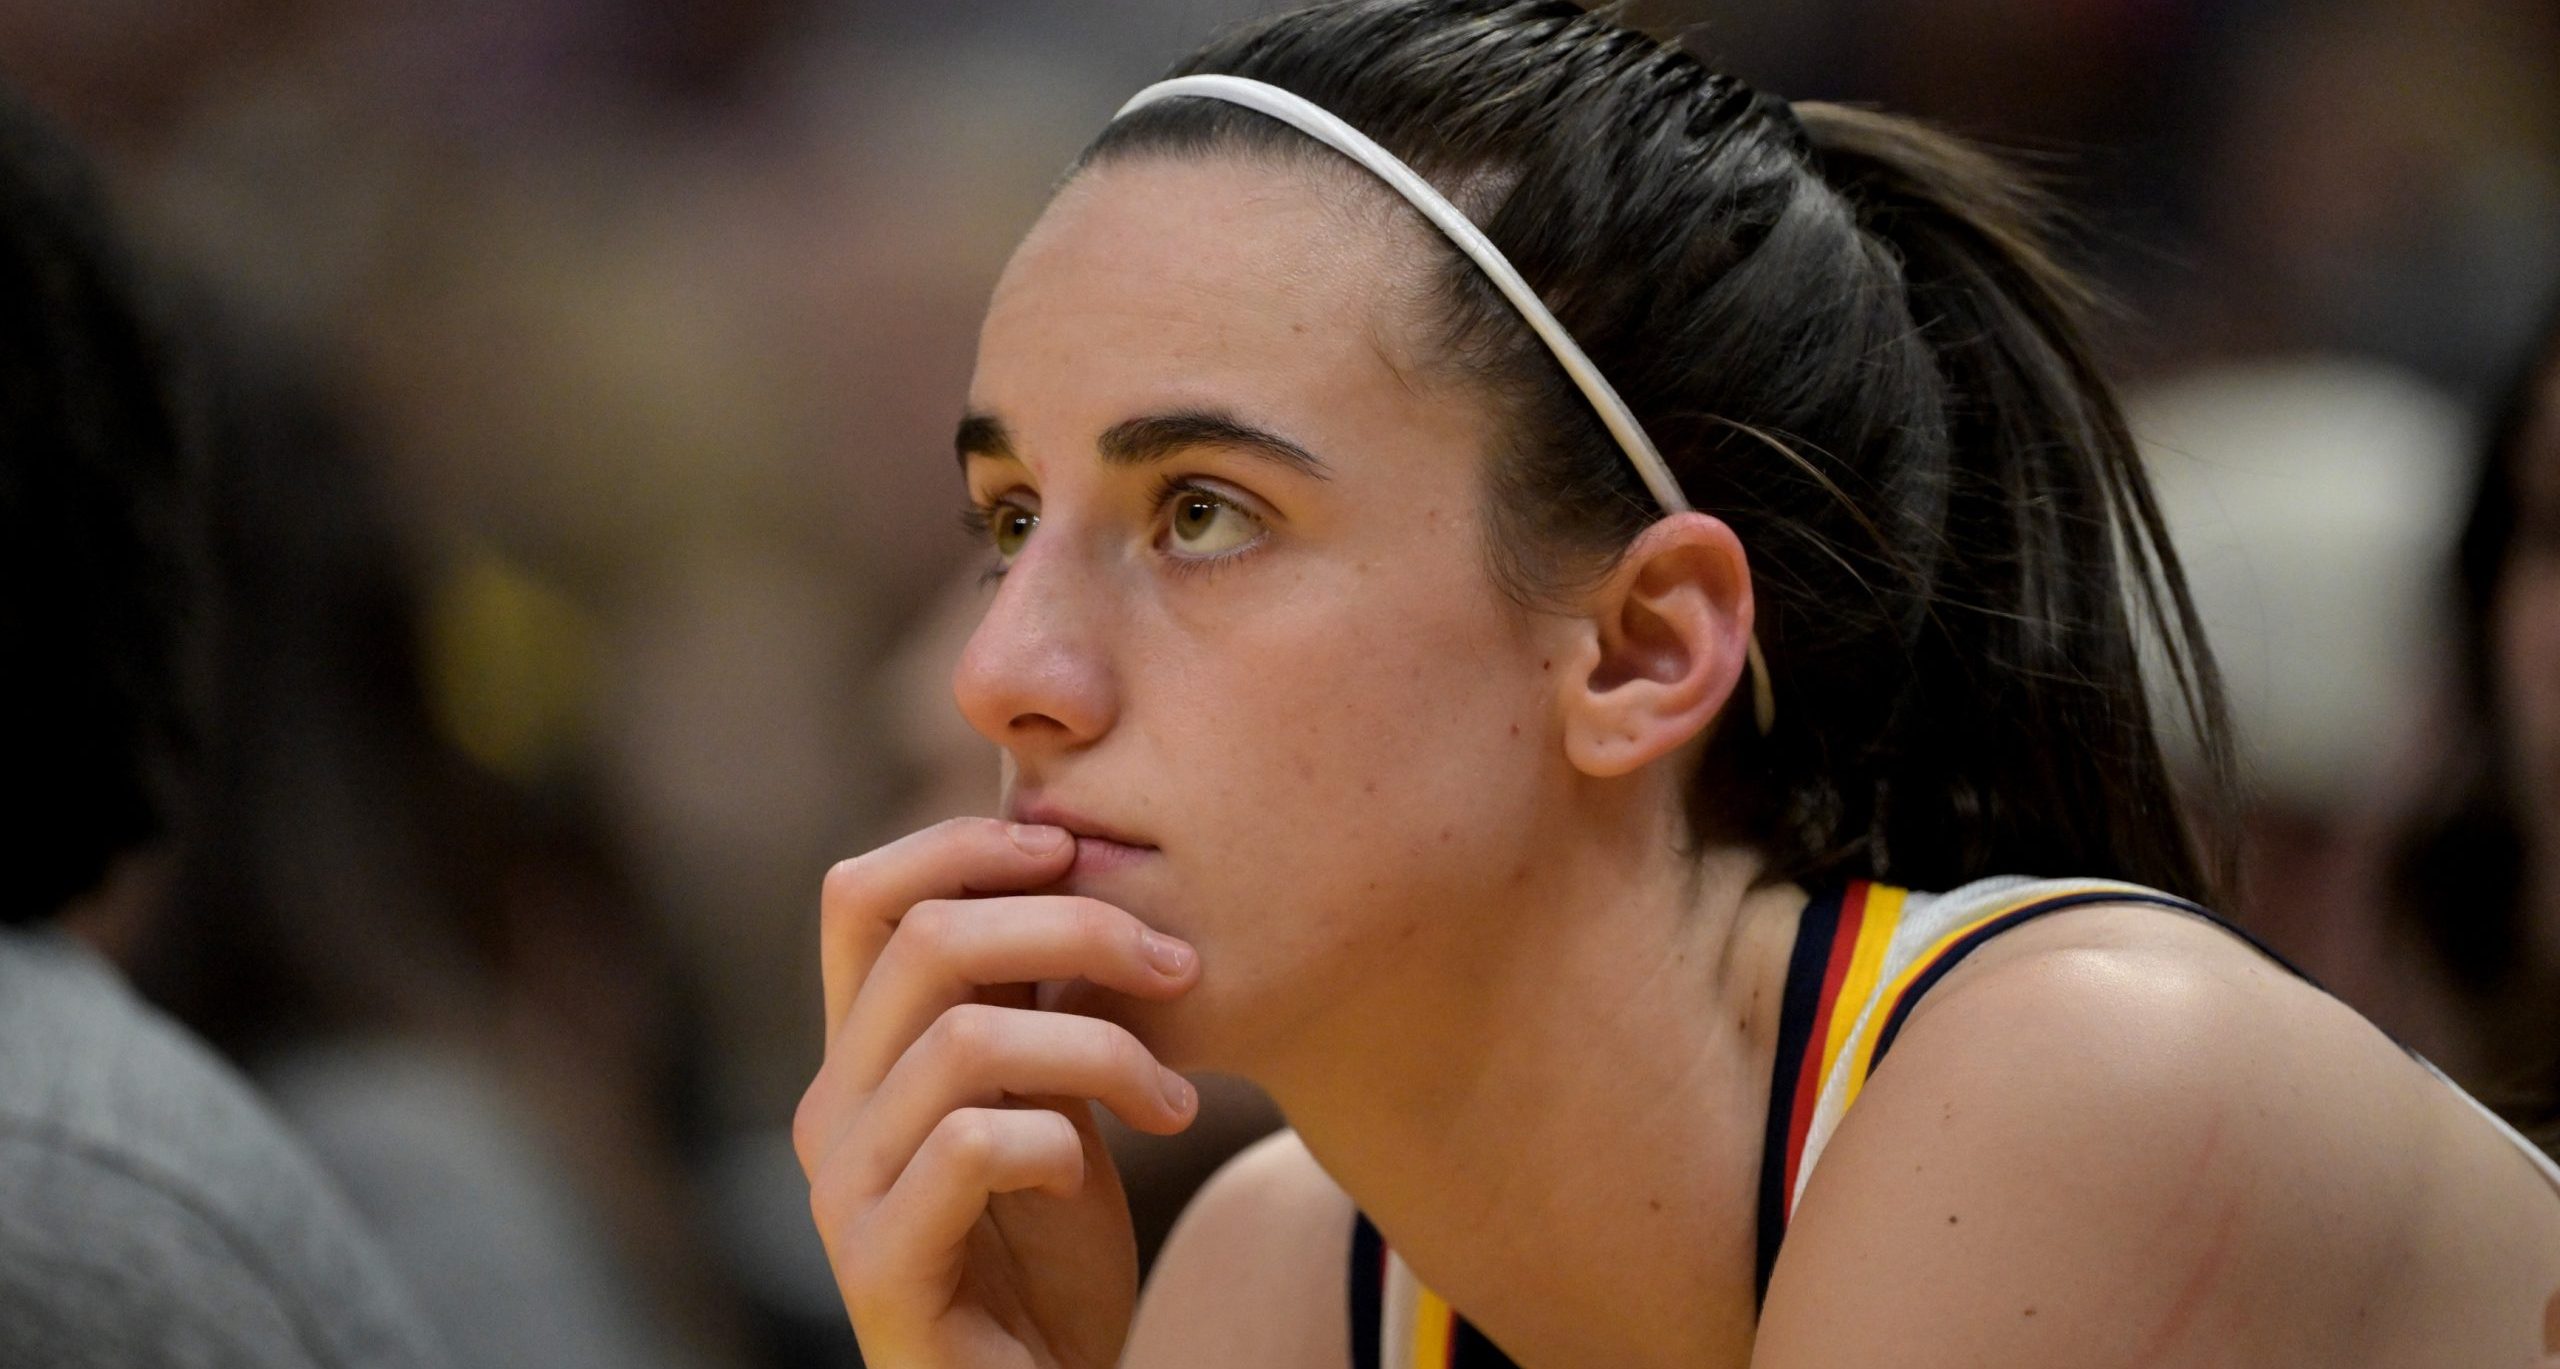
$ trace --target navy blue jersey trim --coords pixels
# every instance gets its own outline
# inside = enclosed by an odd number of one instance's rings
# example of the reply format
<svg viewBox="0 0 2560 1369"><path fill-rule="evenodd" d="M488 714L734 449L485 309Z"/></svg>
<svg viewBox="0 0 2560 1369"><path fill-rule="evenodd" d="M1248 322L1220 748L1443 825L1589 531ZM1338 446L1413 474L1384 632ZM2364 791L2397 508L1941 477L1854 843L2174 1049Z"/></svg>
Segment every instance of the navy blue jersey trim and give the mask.
<svg viewBox="0 0 2560 1369"><path fill-rule="evenodd" d="M1348 1289L1352 1369L1380 1369L1381 1303L1385 1272L1385 1248L1382 1238L1370 1220L1355 1210L1349 1266Z"/></svg>
<svg viewBox="0 0 2560 1369"><path fill-rule="evenodd" d="M1758 1187L1755 1307L1764 1301L1786 1228L1787 1179L1785 1161L1796 1088L1820 1003L1824 981L1848 890L1844 887L1815 895L1802 911L1784 983Z"/></svg>
<svg viewBox="0 0 2560 1369"><path fill-rule="evenodd" d="M1469 1321L1453 1313L1450 1369L1517 1369L1516 1364Z"/></svg>

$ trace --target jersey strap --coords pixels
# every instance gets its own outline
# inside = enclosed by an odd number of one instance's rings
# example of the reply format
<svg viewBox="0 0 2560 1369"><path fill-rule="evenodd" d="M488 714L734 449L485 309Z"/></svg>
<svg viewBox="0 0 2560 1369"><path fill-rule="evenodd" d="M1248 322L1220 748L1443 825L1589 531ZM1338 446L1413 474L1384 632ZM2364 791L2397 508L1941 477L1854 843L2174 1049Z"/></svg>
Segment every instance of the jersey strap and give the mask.
<svg viewBox="0 0 2560 1369"><path fill-rule="evenodd" d="M1380 1234L1368 1218L1356 1209L1351 1256L1348 1273L1348 1303L1351 1326L1351 1369L1385 1369L1381 1362L1382 1295L1387 1279L1387 1250Z"/></svg>
<svg viewBox="0 0 2560 1369"><path fill-rule="evenodd" d="M2254 936L2193 902L2142 886L2110 880L2060 880L2003 877L1979 881L1942 894L1901 893L1901 912L1883 950L1881 975L1856 995L1834 999L1829 1039L1839 1047L1826 1058L1809 1097L1801 1083L1792 1102L1809 1120L1787 1150L1782 1217L1791 1217L1822 1152L1923 997L1963 961L1994 938L2038 917L2091 905L2148 905L2203 918L2249 943L2292 974L2318 987L2314 980ZM1774 1233L1783 1237L1783 1219Z"/></svg>
<svg viewBox="0 0 2560 1369"><path fill-rule="evenodd" d="M1423 1282L1391 1250L1365 1214L1355 1214L1349 1288L1352 1369L1517 1369L1509 1357Z"/></svg>
<svg viewBox="0 0 2560 1369"><path fill-rule="evenodd" d="M1928 990L1990 939L2020 924L2045 915L2091 904L2145 903L2163 906L2221 922L2199 904L2156 891L2122 886L2083 890L2023 899L1953 928L1903 969L1875 1003L1881 1017L1863 1034L1851 1077L1850 1099L1882 1060L1914 1008ZM2309 979L2289 963L2284 967Z"/></svg>
<svg viewBox="0 0 2560 1369"><path fill-rule="evenodd" d="M1763 1302L1793 1205L1823 1084L1850 1043L1859 1005L1869 1000L1886 968L1886 955L1902 919L1906 891L1858 880L1837 891L1815 897L1803 912L1786 976L1764 1138L1758 1199L1756 1297Z"/></svg>

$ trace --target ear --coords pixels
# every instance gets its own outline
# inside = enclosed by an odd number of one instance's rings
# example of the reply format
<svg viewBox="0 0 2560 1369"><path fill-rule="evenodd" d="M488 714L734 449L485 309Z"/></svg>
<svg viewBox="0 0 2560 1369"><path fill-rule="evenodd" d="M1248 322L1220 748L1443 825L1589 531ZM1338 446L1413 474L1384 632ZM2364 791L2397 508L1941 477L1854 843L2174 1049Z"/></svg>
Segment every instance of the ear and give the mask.
<svg viewBox="0 0 2560 1369"><path fill-rule="evenodd" d="M1638 536L1605 581L1583 600L1583 613L1572 625L1578 640L1559 685L1566 749L1575 768L1601 779L1628 774L1704 734L1735 698L1746 667L1754 610L1748 562L1737 535L1720 519L1692 511L1662 518Z"/></svg>

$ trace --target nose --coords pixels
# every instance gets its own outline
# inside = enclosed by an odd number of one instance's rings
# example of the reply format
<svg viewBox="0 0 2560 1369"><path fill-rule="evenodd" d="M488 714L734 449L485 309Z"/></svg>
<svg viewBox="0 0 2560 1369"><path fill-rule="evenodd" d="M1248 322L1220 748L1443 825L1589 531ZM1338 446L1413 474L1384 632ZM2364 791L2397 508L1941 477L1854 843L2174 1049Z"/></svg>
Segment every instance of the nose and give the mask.
<svg viewBox="0 0 2560 1369"><path fill-rule="evenodd" d="M1105 638L1110 616L1091 577L1080 575L1063 539L1042 536L1025 549L1001 581L990 606L966 645L953 676L954 699L973 728L1021 762L1086 746L1108 732L1117 709L1116 687Z"/></svg>

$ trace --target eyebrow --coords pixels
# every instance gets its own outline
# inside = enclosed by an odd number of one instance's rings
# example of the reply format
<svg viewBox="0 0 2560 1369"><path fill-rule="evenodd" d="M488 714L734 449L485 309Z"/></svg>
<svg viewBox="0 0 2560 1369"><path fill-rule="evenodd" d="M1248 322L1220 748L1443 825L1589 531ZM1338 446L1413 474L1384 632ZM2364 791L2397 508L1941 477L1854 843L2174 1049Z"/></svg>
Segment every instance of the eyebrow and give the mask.
<svg viewBox="0 0 2560 1369"><path fill-rule="evenodd" d="M1305 447L1285 437L1213 409L1190 409L1126 419L1102 433L1096 447L1106 466L1137 467L1163 461L1185 449L1206 446L1225 447L1317 479L1331 479L1329 465ZM992 415L972 412L960 422L955 438L956 455L964 470L971 456L1019 461L1004 423Z"/></svg>

